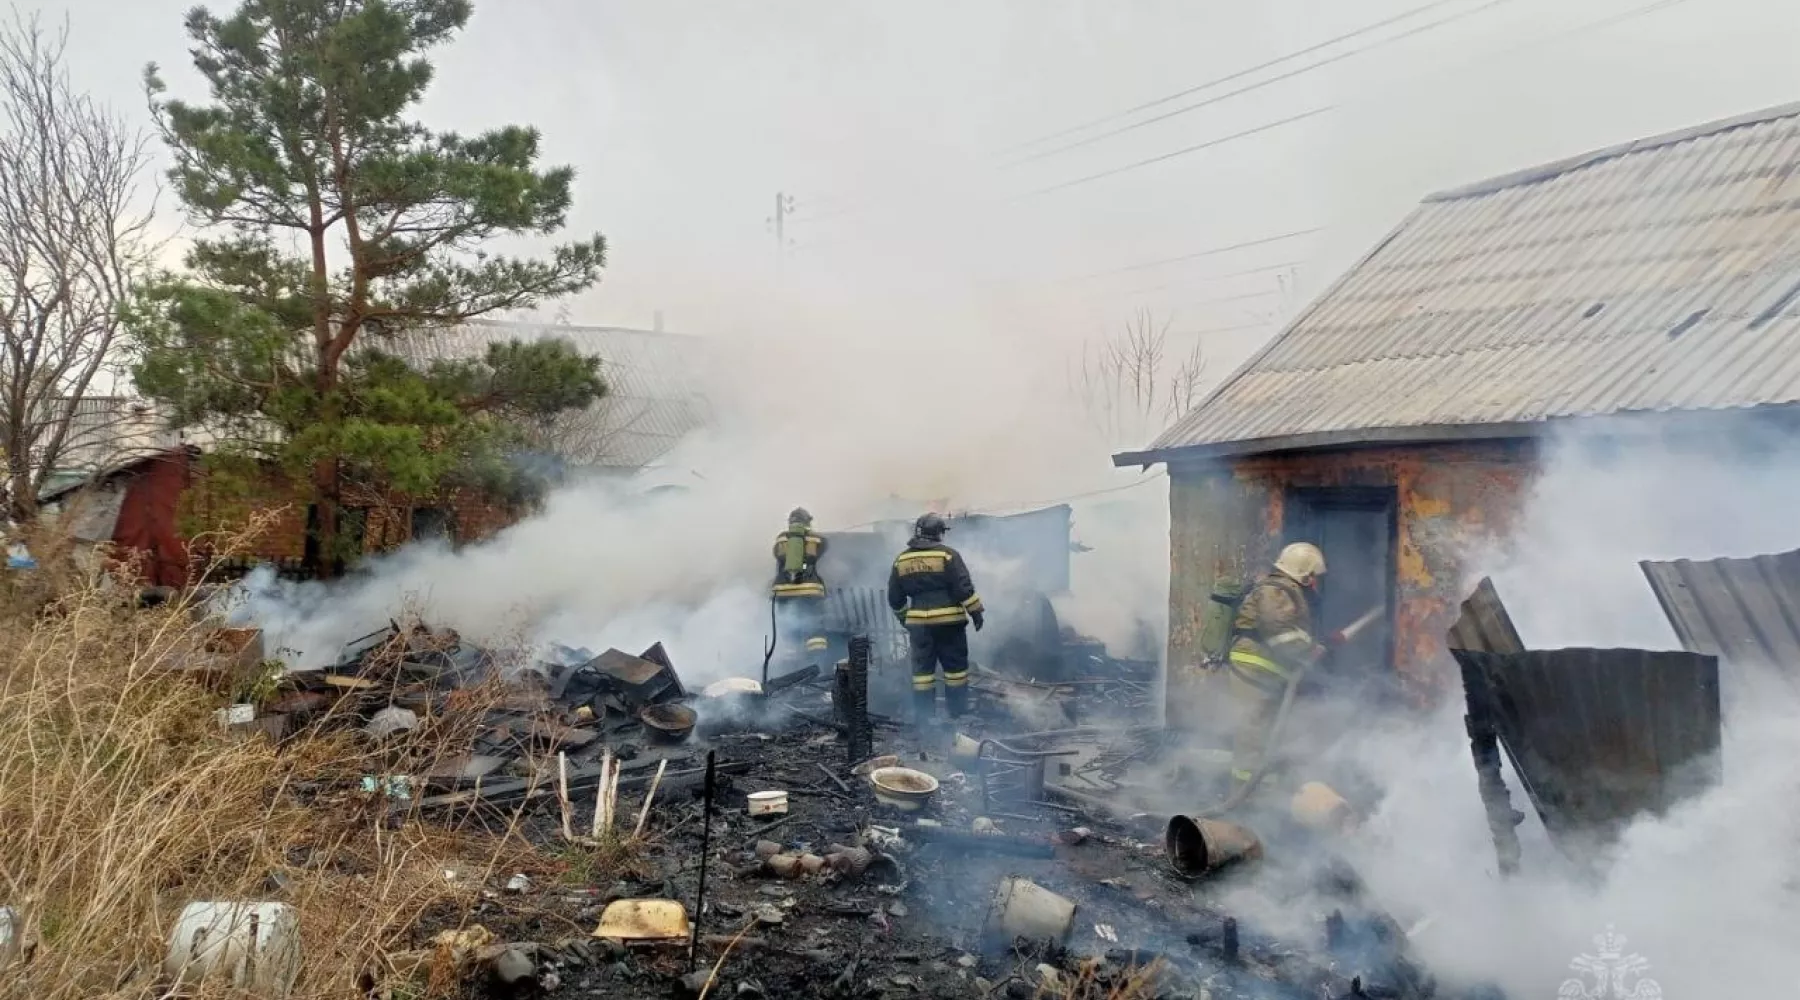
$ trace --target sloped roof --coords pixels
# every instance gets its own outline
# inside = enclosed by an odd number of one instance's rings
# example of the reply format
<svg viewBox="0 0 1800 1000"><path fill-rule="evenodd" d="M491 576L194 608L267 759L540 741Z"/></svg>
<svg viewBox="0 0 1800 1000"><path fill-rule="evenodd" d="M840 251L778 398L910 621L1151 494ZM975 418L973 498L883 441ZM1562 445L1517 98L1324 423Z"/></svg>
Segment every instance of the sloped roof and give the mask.
<svg viewBox="0 0 1800 1000"><path fill-rule="evenodd" d="M1743 409L1800 403L1800 103L1627 144L1432 196L1261 351L1145 451L1115 456L1116 465L1143 464L1183 455L1229 454L1454 436L1525 436L1557 419L1653 411Z"/></svg>
<svg viewBox="0 0 1800 1000"><path fill-rule="evenodd" d="M609 392L584 415L579 430L596 438L597 450L590 463L605 468L634 469L646 465L671 449L682 437L710 422L712 414L696 374L701 363L699 338L676 334L619 328L519 322L473 321L446 329L427 331L405 336L389 347L413 362L480 358L491 344L515 340L569 339L581 353L598 356Z"/></svg>
<svg viewBox="0 0 1800 1000"><path fill-rule="evenodd" d="M59 419L72 402L66 434L52 474L61 473L82 476L135 458L162 452L181 444L181 435L163 423L151 401L123 396L90 396L76 399L65 397L45 402L44 433L39 442L40 448L51 424ZM41 456L34 456L34 461L41 461Z"/></svg>

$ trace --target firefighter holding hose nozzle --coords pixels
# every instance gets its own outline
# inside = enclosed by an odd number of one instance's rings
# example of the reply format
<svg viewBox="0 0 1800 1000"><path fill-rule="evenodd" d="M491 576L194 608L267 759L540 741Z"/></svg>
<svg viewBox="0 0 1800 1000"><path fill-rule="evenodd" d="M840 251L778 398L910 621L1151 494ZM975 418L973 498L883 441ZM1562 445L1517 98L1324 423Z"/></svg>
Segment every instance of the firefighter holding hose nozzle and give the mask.
<svg viewBox="0 0 1800 1000"><path fill-rule="evenodd" d="M1233 620L1228 665L1231 694L1236 712L1232 751L1232 786L1234 795L1242 792L1265 766L1265 754L1288 689L1330 649L1346 642L1345 632L1334 633L1322 642L1315 638L1309 593L1315 592L1326 571L1325 557L1317 546L1303 542L1285 546L1271 570L1245 594Z"/></svg>

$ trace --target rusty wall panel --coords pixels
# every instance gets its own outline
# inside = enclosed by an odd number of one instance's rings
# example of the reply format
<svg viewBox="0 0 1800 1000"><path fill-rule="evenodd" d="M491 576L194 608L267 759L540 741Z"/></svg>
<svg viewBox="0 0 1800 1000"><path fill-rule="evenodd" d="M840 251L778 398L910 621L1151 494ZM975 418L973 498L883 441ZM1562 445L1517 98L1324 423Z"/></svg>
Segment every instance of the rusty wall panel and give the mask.
<svg viewBox="0 0 1800 1000"><path fill-rule="evenodd" d="M1255 510L1234 520L1255 525L1256 537L1239 540L1237 548L1250 556L1252 570L1271 560L1282 536L1282 494L1293 487L1395 486L1399 498L1394 623L1396 665L1409 701L1424 706L1456 693L1457 672L1443 638L1456 619L1465 584L1467 556L1478 544L1507 530L1526 491L1536 458L1531 442L1475 442L1248 457L1231 461L1231 476ZM1191 651L1176 637L1183 621L1192 621L1196 637L1213 577L1210 569L1185 586L1182 574L1194 574L1191 560L1210 557L1210 528L1188 522L1221 522L1220 509L1192 490L1178 500L1184 473L1172 466L1172 560L1170 662L1176 664Z"/></svg>
<svg viewBox="0 0 1800 1000"><path fill-rule="evenodd" d="M1549 834L1570 855L1582 855L1610 840L1626 822L1643 812L1659 814L1717 781L1721 730L1717 657L1677 651L1568 649L1504 654L1459 649L1455 654L1468 680L1485 686L1491 697L1495 725Z"/></svg>
<svg viewBox="0 0 1800 1000"><path fill-rule="evenodd" d="M1171 724L1204 727L1210 722L1207 706L1219 704L1223 699L1206 697L1212 680L1199 672L1205 656L1200 643L1209 594L1221 573L1239 577L1268 559L1266 517L1272 501L1266 486L1234 476L1228 468L1217 465L1171 469L1170 611L1168 641L1168 710Z"/></svg>

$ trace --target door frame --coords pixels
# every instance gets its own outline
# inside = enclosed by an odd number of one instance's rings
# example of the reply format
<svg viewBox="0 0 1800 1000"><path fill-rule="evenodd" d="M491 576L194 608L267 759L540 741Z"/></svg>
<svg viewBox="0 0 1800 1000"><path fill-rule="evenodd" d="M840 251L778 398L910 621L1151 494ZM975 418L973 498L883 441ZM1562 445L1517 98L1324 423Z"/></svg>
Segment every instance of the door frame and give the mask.
<svg viewBox="0 0 1800 1000"><path fill-rule="evenodd" d="M1386 640L1383 654L1389 675L1397 671L1396 607L1399 551L1399 498L1397 485L1382 486L1355 486L1289 487L1283 492L1282 545L1303 541L1319 544L1319 534L1313 521L1319 508L1352 511L1386 511L1388 536L1387 567L1383 599ZM1327 553L1327 576L1330 572L1331 556ZM1302 517L1296 518L1291 515L1302 512Z"/></svg>

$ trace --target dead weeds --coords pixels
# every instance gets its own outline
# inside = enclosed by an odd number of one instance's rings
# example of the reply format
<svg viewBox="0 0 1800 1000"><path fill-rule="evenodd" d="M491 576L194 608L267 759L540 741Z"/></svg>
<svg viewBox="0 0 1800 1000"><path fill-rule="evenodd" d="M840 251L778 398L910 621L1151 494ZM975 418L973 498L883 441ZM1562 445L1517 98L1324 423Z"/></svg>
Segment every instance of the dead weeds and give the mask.
<svg viewBox="0 0 1800 1000"><path fill-rule="evenodd" d="M497 832L456 832L392 817L386 800L355 792L357 778L393 766L394 750L379 753L355 735L316 725L275 746L265 737L228 733L212 713L229 699L177 670L201 645L194 609L181 602L141 610L130 586L64 569L0 587L0 905L13 907L24 956L0 975L0 999L146 998L157 994L167 935L183 905L196 901L281 901L296 909L304 947L298 997L345 998L363 995L366 970L384 967L386 956L430 945L418 939L421 920L464 922L485 883L497 873L574 871L590 885L631 860L623 850L552 858L539 853L511 827ZM467 751L474 711L492 690L459 694L469 711L428 719L397 753L411 766ZM444 995L444 974L435 970L392 995Z"/></svg>

